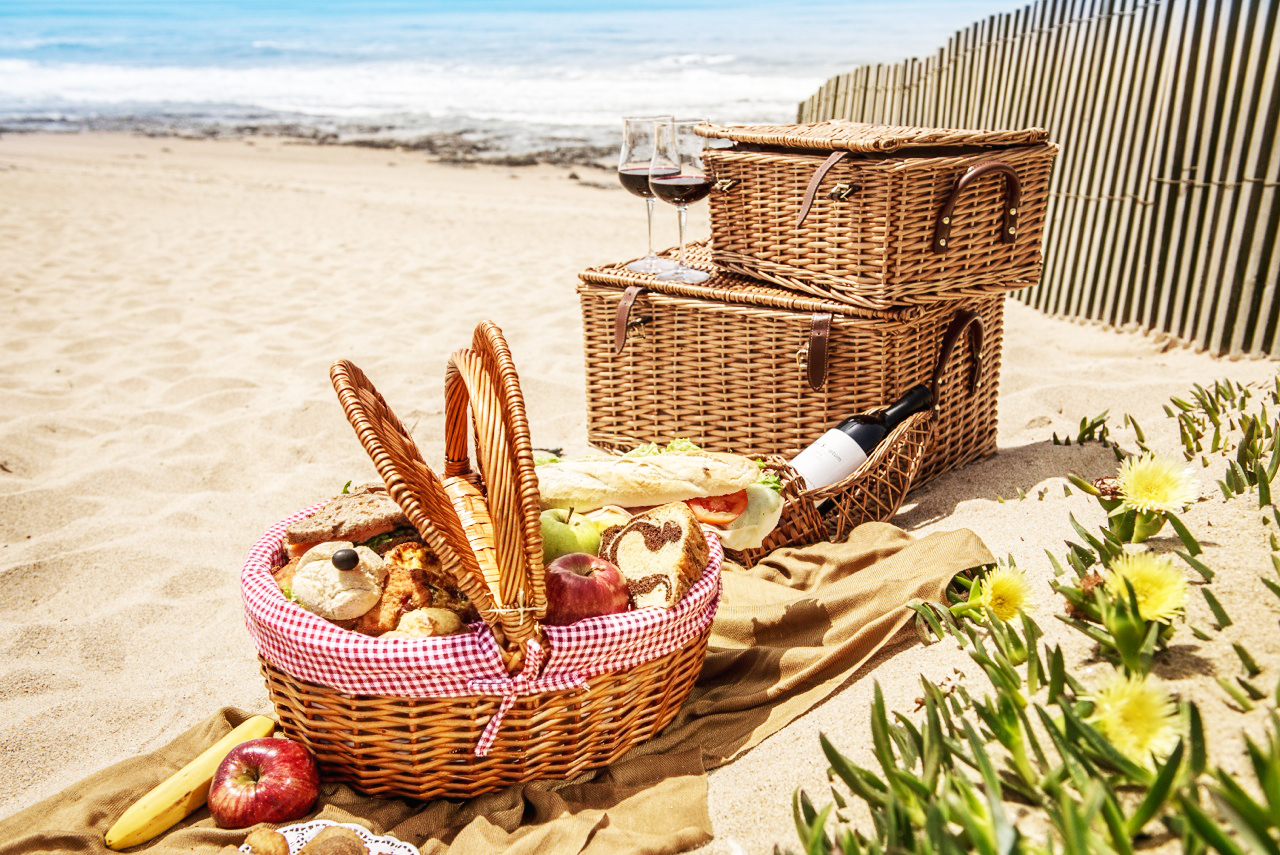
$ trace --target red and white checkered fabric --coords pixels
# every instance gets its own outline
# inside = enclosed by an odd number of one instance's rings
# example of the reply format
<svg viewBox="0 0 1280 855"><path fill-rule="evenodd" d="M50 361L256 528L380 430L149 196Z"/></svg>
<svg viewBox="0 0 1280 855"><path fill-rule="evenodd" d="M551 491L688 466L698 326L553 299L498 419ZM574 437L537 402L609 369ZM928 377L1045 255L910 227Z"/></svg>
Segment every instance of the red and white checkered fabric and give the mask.
<svg viewBox="0 0 1280 855"><path fill-rule="evenodd" d="M582 620L568 626L544 626L547 650L535 641L526 642L526 663L520 674L510 676L503 667L494 635L482 621L471 624L468 632L438 638L382 639L343 629L286 600L270 571L284 562L283 540L286 527L316 512L322 505L315 505L273 525L251 549L242 570L241 584L248 630L263 660L295 677L355 695L415 698L452 697L502 697L503 704L488 726L476 753L486 754L504 713L518 697L585 687L587 679L605 673L626 670L683 648L711 625L720 599L723 552L717 535L704 531L712 551L704 574L674 608L667 610L653 607Z"/></svg>

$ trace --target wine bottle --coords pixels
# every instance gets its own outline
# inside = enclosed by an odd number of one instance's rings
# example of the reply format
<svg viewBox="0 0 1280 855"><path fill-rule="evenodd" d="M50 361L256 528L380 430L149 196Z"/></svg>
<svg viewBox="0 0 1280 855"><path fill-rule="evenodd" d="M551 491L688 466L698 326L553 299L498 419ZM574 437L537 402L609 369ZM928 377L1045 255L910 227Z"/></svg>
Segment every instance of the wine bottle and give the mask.
<svg viewBox="0 0 1280 855"><path fill-rule="evenodd" d="M912 387L897 401L877 415L854 415L844 420L798 454L790 463L811 490L835 484L857 471L868 459L873 450L885 436L910 415L926 410L934 405L934 398L930 387L922 384Z"/></svg>

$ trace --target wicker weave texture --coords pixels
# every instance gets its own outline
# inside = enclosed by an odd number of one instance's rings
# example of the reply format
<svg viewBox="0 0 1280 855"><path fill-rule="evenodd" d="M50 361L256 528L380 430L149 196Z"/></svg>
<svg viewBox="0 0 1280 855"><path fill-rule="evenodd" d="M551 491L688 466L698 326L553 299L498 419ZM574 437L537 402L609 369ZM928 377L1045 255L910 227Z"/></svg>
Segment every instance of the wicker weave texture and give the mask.
<svg viewBox="0 0 1280 855"><path fill-rule="evenodd" d="M484 693L466 697L356 696L294 676L260 658L269 693L285 733L312 748L327 779L345 781L367 794L417 798L470 797L516 783L545 778L560 779L607 764L669 723L693 687L706 653L711 615L705 614L707 628L677 648L633 667L588 677L585 689L531 693L506 698ZM392 495L472 601L500 644L503 664L513 676L522 672L527 642L550 643L539 623L546 609L537 481L520 383L502 332L488 321L478 325L471 347L452 354L445 377L446 467L441 478L423 460L408 431L364 373L349 361L337 361L329 373L345 413ZM476 753L486 732L493 739L486 752ZM644 638L632 638L631 649L642 649ZM500 713L501 725L485 730ZM468 456L474 447L476 467Z"/></svg>
<svg viewBox="0 0 1280 855"><path fill-rule="evenodd" d="M928 156L911 149L908 154L852 155L836 163L822 180L802 221L798 223L809 186L825 157L807 152L708 150L704 159L716 182L709 203L714 260L724 268L799 291L869 309L924 305L1003 293L1035 283L1039 279L1050 170L1057 150L1051 143L986 151L942 149ZM1013 241L1004 241L1007 177L999 171L981 175L957 195L943 252L933 246L938 217L960 177L971 169L996 160L1016 171L1020 192Z"/></svg>
<svg viewBox="0 0 1280 855"><path fill-rule="evenodd" d="M759 548L726 553L728 558L748 568L778 548L802 546L823 540L844 541L855 527L869 521L887 521L895 515L912 487L935 434L936 419L932 410L914 414L896 427L875 448L864 465L843 480L824 488L809 490L783 457L772 456L766 465L778 473L783 483L783 510L777 527Z"/></svg>
<svg viewBox="0 0 1280 855"><path fill-rule="evenodd" d="M834 149L858 152L888 152L911 148L947 146L1006 146L1036 144L1049 141L1047 131L1040 128L1014 130L948 129L881 125L837 119L822 122L796 125L725 126L706 124L695 127L695 133L707 137L776 148L789 147L828 151Z"/></svg>
<svg viewBox="0 0 1280 855"><path fill-rule="evenodd" d="M1003 332L1003 296L974 297L920 311L862 312L846 304L799 299L788 292L760 287L734 275L718 274L701 286L670 287L617 266L583 271L578 289L583 313L589 442L604 449L625 451L640 443L686 437L710 450L791 458L841 419L896 401L909 387L930 380L943 336L957 310L970 309L982 319L986 332L979 355L962 346L949 362L941 384L935 436L916 477L917 485L995 451L998 385ZM811 388L805 366L815 311L831 313L828 371L821 389ZM631 307L623 351L614 353L614 330L624 287L639 282L648 286ZM971 395L966 384L976 359L980 371L977 391ZM705 255L693 253L693 264L705 263ZM679 290L680 296L655 289Z"/></svg>
<svg viewBox="0 0 1280 855"><path fill-rule="evenodd" d="M472 752L487 722L497 711L502 699L492 697L408 699L349 695L327 687L300 680L260 660L268 691L285 735L309 746L315 755L324 781L344 781L361 792L375 796L401 796L418 799L469 798L515 784L540 779L563 779L613 762L630 748L653 737L674 718L701 671L710 631L682 649L624 672L608 673L589 680L586 689L521 697L508 710L489 755L478 757Z"/></svg>

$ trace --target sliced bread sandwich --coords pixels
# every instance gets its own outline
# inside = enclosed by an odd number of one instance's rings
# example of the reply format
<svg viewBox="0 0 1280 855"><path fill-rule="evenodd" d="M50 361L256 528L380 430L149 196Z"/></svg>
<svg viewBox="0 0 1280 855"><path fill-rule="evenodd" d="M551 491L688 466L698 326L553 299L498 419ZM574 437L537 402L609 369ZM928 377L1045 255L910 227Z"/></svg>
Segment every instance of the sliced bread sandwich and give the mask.
<svg viewBox="0 0 1280 855"><path fill-rule="evenodd" d="M418 534L398 504L391 498L384 484L365 484L334 497L313 515L290 525L285 531L285 546L289 558L299 557L315 545L326 542L343 541L369 546L381 554L398 542L410 539L418 539ZM404 536L393 540L379 536L394 534L401 530Z"/></svg>

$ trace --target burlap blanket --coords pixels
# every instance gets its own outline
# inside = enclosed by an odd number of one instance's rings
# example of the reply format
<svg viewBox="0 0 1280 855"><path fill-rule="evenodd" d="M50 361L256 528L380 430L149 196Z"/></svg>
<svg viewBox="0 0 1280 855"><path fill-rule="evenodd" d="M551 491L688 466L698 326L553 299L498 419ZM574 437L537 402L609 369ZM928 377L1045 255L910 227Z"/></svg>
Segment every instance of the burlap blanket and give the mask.
<svg viewBox="0 0 1280 855"><path fill-rule="evenodd" d="M568 781L530 783L465 801L414 802L364 797L344 785L324 785L315 817L357 823L418 845L424 855L493 855L497 853L676 853L710 842L714 833L708 809L706 771L733 760L826 698L911 622L912 612L904 605L914 598L938 600L954 574L994 561L980 538L965 529L916 539L890 524L871 523L855 529L847 542L780 550L749 572L726 564L723 596L701 677L677 719L655 739L635 749L611 767ZM129 803L181 767L246 717L244 710L223 709L164 748L102 770L60 794L0 822L0 853L106 852L102 835ZM204 808L173 829L135 851L153 853L234 852L246 833L219 829Z"/></svg>

